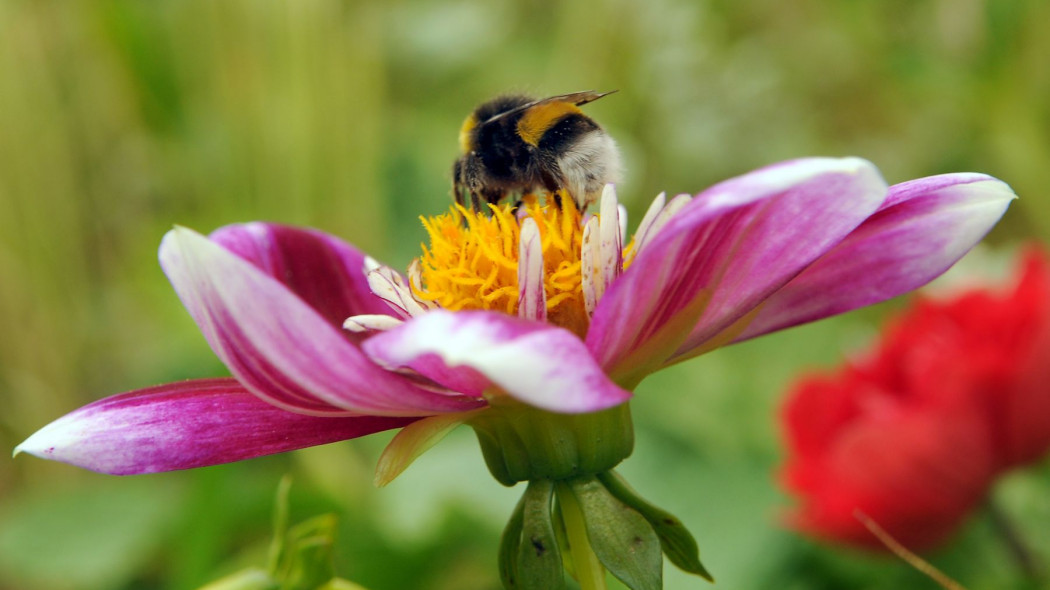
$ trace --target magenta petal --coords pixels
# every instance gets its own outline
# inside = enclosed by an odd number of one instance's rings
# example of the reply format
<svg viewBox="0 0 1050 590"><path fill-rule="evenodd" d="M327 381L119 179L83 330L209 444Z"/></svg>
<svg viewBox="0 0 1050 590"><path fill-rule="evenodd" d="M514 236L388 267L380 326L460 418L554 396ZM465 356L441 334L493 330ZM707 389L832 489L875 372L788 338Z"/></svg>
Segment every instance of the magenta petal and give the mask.
<svg viewBox="0 0 1050 590"><path fill-rule="evenodd" d="M217 355L244 386L265 400L289 410L320 415L355 413L368 415L417 416L465 410L484 405L478 400L426 390L400 375L388 372L373 363L335 326L282 284L255 266L190 229L177 228L166 235L160 250L161 264L183 302Z"/></svg>
<svg viewBox="0 0 1050 590"><path fill-rule="evenodd" d="M631 382L660 366L677 348L692 349L701 346L753 310L761 302L834 245L873 213L886 196L886 186L876 169L865 160L813 158L782 163L721 183L703 192L682 208L645 247L622 277L610 287L595 312L586 343L603 365L624 382Z"/></svg>
<svg viewBox="0 0 1050 590"><path fill-rule="evenodd" d="M371 292L364 270L364 254L336 237L312 229L298 228L268 223L255 222L223 227L210 234L210 239L239 256L282 283L335 326L341 326L346 318L355 315L389 313L389 307Z"/></svg>
<svg viewBox="0 0 1050 590"><path fill-rule="evenodd" d="M389 331L376 335L364 343L365 350L379 362L392 367L411 367L441 382L449 377L434 371L483 376L511 396L528 404L555 412L580 413L601 410L627 401L632 395L611 382L594 360L581 340L567 330L538 322L528 321L493 312L460 312L432 311Z"/></svg>
<svg viewBox="0 0 1050 590"><path fill-rule="evenodd" d="M976 244L997 222L1015 196L1009 186L998 180L982 174L965 173L943 175L915 180L892 186L885 204L842 242L768 299L754 320L740 336L740 340L833 315L885 300L920 287L944 272Z"/></svg>
<svg viewBox="0 0 1050 590"><path fill-rule="evenodd" d="M171 471L225 463L354 438L412 423L413 418L351 417L316 417L288 412L261 401L232 379L204 379L163 385L117 395L91 403L60 418L33 434L14 450L108 474L123 475Z"/></svg>

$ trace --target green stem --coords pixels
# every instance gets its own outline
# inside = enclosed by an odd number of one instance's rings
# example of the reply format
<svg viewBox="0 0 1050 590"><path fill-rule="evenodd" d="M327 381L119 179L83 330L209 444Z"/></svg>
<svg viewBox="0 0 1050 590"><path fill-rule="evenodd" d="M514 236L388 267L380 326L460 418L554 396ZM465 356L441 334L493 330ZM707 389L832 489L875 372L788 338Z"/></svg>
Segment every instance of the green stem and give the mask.
<svg viewBox="0 0 1050 590"><path fill-rule="evenodd" d="M607 590L605 578L605 570L592 549L588 538L582 509L570 487L564 483L556 483L556 489L557 499L561 507L561 512L569 544L569 549L577 580L582 590Z"/></svg>

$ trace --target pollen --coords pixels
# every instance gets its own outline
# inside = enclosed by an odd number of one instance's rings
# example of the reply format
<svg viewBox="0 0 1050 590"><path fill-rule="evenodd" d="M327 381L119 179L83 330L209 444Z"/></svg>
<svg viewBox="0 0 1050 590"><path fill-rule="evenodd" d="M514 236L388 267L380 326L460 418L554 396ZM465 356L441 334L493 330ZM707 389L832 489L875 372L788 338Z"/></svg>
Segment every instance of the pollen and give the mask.
<svg viewBox="0 0 1050 590"><path fill-rule="evenodd" d="M581 257L583 226L580 213L571 198L562 198L560 204L550 203L541 205L535 196L528 195L518 210L509 205L489 205L489 212L476 212L455 204L447 214L421 218L431 244L422 246L419 284L412 286L416 296L450 310L488 310L517 315L519 298L518 271L520 220L530 216L539 228L544 267L544 285L548 322L566 328L583 337L589 325L582 288Z"/></svg>

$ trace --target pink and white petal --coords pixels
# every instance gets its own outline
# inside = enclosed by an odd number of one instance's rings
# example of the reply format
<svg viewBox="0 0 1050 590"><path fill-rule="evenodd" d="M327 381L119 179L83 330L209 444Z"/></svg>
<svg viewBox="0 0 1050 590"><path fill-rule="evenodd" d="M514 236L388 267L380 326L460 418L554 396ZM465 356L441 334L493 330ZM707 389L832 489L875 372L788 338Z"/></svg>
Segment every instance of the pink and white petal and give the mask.
<svg viewBox="0 0 1050 590"><path fill-rule="evenodd" d="M560 413L581 413L601 410L627 401L632 394L610 381L579 338L562 328L491 312L457 312L435 311L409 321L396 329L376 335L363 343L367 353L379 362L392 367L411 367L429 377L432 367L420 367L420 361L434 361L451 371L471 371L484 376L510 396L533 406Z"/></svg>
<svg viewBox="0 0 1050 590"><path fill-rule="evenodd" d="M768 299L762 306L754 320L736 340L741 340L848 311L885 300L920 287L943 273L967 252L998 222L1015 195L1007 184L983 174L964 173L942 175L915 180L892 186L886 204L845 239Z"/></svg>
<svg viewBox="0 0 1050 590"><path fill-rule="evenodd" d="M415 257L410 264L408 270L408 276L410 288L410 292L415 302L423 309L427 311L438 308L437 304L431 301L428 301L417 296L416 293L423 293L422 280L422 268L419 259Z"/></svg>
<svg viewBox="0 0 1050 590"><path fill-rule="evenodd" d="M221 227L211 234L210 239L254 265L268 275L279 281L335 326L341 326L344 320L351 315L384 313L388 311L386 305L370 291L364 270L364 254L338 238L316 230L259 222Z"/></svg>
<svg viewBox="0 0 1050 590"><path fill-rule="evenodd" d="M628 212L626 207L622 204L617 203L617 209L619 225L619 238L621 245L621 257L622 255L622 245L627 234L628 230ZM622 264L620 269L622 271Z"/></svg>
<svg viewBox="0 0 1050 590"><path fill-rule="evenodd" d="M886 185L873 165L859 158L811 158L774 165L716 185L689 201L649 242L620 279L613 283L597 306L587 338L588 347L619 383L631 384L658 367L681 346L688 349L698 347L751 312L760 303L850 233L879 206L886 196Z"/></svg>
<svg viewBox="0 0 1050 590"><path fill-rule="evenodd" d="M584 223L581 240L581 282L585 306L588 315L593 314L599 300L604 292L605 283L601 281L599 239L599 221L597 217L591 215Z"/></svg>
<svg viewBox="0 0 1050 590"><path fill-rule="evenodd" d="M527 217L521 222L519 244L518 282L519 288L518 310L519 316L526 320L546 321L546 295L544 283L544 265L540 232L534 219Z"/></svg>
<svg viewBox="0 0 1050 590"><path fill-rule="evenodd" d="M389 267L380 265L369 259L368 264L367 279L370 288L375 295L384 301L388 308L404 318L407 318L422 314L435 306L429 302L420 301L414 294L410 285L399 272ZM413 280L418 280L418 270L413 270Z"/></svg>
<svg viewBox="0 0 1050 590"><path fill-rule="evenodd" d="M657 236L670 220L692 200L692 195L686 194L677 195L664 205L665 194L661 193L654 202L647 213L646 217L652 216L648 222L640 226L634 237L634 250L631 258L636 258L647 246L650 241Z"/></svg>
<svg viewBox="0 0 1050 590"><path fill-rule="evenodd" d="M407 366L411 371L420 375L444 388L472 398L482 398L485 392L494 383L487 376L476 370L467 366L450 367L439 357L435 355L423 355Z"/></svg>
<svg viewBox="0 0 1050 590"><path fill-rule="evenodd" d="M94 402L57 419L31 436L14 450L16 454L23 452L107 474L124 475L171 471L225 463L354 438L410 424L414 418L356 417L317 417L287 412L262 401L234 380L229 378L196 380L164 385L117 395Z"/></svg>
<svg viewBox="0 0 1050 590"><path fill-rule="evenodd" d="M423 389L408 379L379 368L335 326L277 280L225 248L188 229L179 227L166 234L160 250L161 264L183 302L217 355L244 386L261 398L287 410L318 415L358 414L396 416L418 416L467 410L482 405L482 401Z"/></svg>
<svg viewBox="0 0 1050 590"><path fill-rule="evenodd" d="M402 324L404 320L388 315L382 314L366 314L362 315L351 316L345 320L342 327L351 332L357 333L373 331L384 331L398 326Z"/></svg>
<svg viewBox="0 0 1050 590"><path fill-rule="evenodd" d="M664 208L666 203L666 192L660 192L650 205L640 222L634 235L635 249L637 252L637 246L645 239L653 225Z"/></svg>
<svg viewBox="0 0 1050 590"><path fill-rule="evenodd" d="M599 298L613 281L621 275L623 268L622 258L623 242L622 223L618 203L614 185L608 183L603 190L600 202L600 208L601 216L599 220L599 261L601 285L599 289Z"/></svg>

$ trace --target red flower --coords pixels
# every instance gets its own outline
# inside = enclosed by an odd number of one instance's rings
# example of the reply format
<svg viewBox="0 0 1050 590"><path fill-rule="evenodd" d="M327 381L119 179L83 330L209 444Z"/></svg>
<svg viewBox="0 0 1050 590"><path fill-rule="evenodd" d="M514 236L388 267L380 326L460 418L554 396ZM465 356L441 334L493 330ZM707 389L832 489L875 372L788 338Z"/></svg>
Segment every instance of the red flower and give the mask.
<svg viewBox="0 0 1050 590"><path fill-rule="evenodd" d="M1020 280L1011 291L973 290L947 301L921 300L892 324L872 356L844 367L834 376L810 376L799 383L787 400L782 416L789 450L782 481L802 502L788 519L792 527L820 537L878 549L883 545L854 517L856 509L866 514L906 546L916 549L930 548L946 540L985 495L998 473L1040 458L1050 446L1050 262L1045 254L1033 248L1025 256Z"/></svg>

